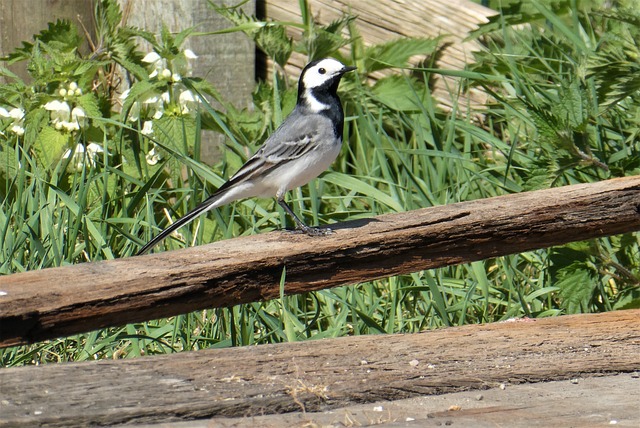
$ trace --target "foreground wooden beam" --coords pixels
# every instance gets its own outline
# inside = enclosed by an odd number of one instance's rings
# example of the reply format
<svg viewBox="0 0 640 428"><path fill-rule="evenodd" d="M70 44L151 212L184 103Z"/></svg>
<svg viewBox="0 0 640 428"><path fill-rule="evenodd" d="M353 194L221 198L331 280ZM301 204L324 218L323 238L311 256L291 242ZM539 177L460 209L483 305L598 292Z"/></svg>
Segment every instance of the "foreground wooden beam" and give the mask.
<svg viewBox="0 0 640 428"><path fill-rule="evenodd" d="M450 328L409 335L362 336L294 343L201 351L126 360L111 360L0 369L0 427L41 426L97 426L121 424L147 424L224 416L248 417L265 414L304 411L311 412L383 400L394 400L416 396L496 387L501 384L517 384L634 371L640 367L639 338L637 328L640 322L640 309L599 314L507 322Z"/></svg>
<svg viewBox="0 0 640 428"><path fill-rule="evenodd" d="M55 268L0 277L0 346L17 345L107 327L165 317L205 308L220 307L279 297L279 282L286 266L286 293L294 294L386 277L393 275L484 259L586 239L640 230L640 175L600 182L505 196L376 217L334 225L335 234L325 237L309 237L284 231L234 239L168 253Z"/></svg>

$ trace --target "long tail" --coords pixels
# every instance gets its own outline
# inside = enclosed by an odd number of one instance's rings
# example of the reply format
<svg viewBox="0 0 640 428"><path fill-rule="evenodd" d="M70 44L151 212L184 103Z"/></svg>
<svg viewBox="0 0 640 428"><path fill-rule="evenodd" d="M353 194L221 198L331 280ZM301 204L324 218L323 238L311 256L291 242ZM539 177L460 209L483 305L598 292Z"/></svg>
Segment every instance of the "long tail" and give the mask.
<svg viewBox="0 0 640 428"><path fill-rule="evenodd" d="M212 195L194 209L165 229L159 234L147 243L136 255L143 255L166 238L177 229L189 223L201 214L217 206L216 204L221 197L223 192L218 191Z"/></svg>

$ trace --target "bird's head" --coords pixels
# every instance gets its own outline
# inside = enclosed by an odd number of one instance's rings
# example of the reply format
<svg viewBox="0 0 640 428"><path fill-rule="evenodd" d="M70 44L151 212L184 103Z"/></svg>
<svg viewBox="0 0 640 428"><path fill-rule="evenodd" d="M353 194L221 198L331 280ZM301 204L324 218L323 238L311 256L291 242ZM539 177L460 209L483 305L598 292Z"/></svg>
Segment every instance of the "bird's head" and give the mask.
<svg viewBox="0 0 640 428"><path fill-rule="evenodd" d="M298 96L299 100L304 101L314 110L321 110L328 107L323 101L326 96L335 96L341 77L346 73L356 69L356 67L346 66L340 62L332 58L326 58L311 62L304 68L300 77L298 88ZM315 104L318 102L322 104Z"/></svg>
<svg viewBox="0 0 640 428"><path fill-rule="evenodd" d="M329 86L333 83L339 81L343 74L356 69L356 67L349 67L332 58L326 58L311 62L303 69L300 80L301 86L305 89L311 89L325 86Z"/></svg>

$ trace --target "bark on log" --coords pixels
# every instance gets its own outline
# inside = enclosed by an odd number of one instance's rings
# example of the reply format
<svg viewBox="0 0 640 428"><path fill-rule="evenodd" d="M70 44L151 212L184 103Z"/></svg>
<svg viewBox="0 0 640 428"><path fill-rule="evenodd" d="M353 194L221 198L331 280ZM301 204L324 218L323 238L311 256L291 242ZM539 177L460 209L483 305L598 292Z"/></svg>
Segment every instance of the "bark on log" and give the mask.
<svg viewBox="0 0 640 428"><path fill-rule="evenodd" d="M505 383L514 384L634 371L640 367L640 336L636 327L640 321L640 309L599 314L497 323L450 328L409 335L362 336L284 344L200 351L127 360L113 360L4 369L0 371L0 426L97 426L128 423L155 423L225 416L248 417L257 415L301 411L319 411L354 404L492 387Z"/></svg>
<svg viewBox="0 0 640 428"><path fill-rule="evenodd" d="M598 237L640 230L640 175L593 183L485 199L342 223L334 226L335 233L326 237L312 237L281 231L234 239L172 252L21 273L0 278L0 346L10 346L107 327L165 317L205 308L228 306L278 297L281 277L286 266L286 294L294 294L387 277L393 275L484 259Z"/></svg>

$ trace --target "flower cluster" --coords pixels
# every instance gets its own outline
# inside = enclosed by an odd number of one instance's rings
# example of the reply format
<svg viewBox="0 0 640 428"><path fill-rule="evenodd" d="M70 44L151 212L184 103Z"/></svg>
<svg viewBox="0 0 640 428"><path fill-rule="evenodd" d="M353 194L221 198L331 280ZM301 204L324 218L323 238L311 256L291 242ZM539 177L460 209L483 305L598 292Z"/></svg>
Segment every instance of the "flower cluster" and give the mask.
<svg viewBox="0 0 640 428"><path fill-rule="evenodd" d="M10 132L18 136L23 136L25 131L24 126L24 117L26 113L23 109L19 108L12 108L10 111L0 106L0 119L10 119L11 123L8 128Z"/></svg>
<svg viewBox="0 0 640 428"><path fill-rule="evenodd" d="M70 168L75 168L76 171L82 171L86 159L89 166L95 166L95 158L100 154L104 152L104 149L99 145L95 143L89 143L86 147L82 144L77 144L75 148L66 150L62 157L65 159L71 158Z"/></svg>
<svg viewBox="0 0 640 428"><path fill-rule="evenodd" d="M43 106L46 110L50 111L51 122L56 129L60 131L74 132L80 130L86 123L86 115L83 109L79 105L74 105L76 98L82 95L82 91L78 86L76 82L71 82L65 87L60 87L57 94L63 99L57 99L50 101Z"/></svg>
<svg viewBox="0 0 640 428"><path fill-rule="evenodd" d="M173 61L170 70L167 59L163 58L156 52L150 52L141 60L151 66L152 70L149 76L150 79L157 78L161 80L176 82L181 81L183 75L187 75L191 71L188 60L192 60L197 59L197 55L191 49L185 49L182 53L184 61L179 57L177 61Z"/></svg>
<svg viewBox="0 0 640 428"><path fill-rule="evenodd" d="M170 61L162 57L155 51L148 53L141 61L148 65L150 81L165 82L164 90L151 91L139 97L132 105L128 115L128 120L132 122L143 121L141 132L143 135L152 136L154 132L153 121L162 118L167 111L177 115L188 115L194 112L197 107L198 101L192 92L181 83L184 76L188 76L191 72L190 61L196 59L197 55L190 49L186 49ZM147 162L152 166L160 160L160 152L154 147L146 156ZM131 95L128 88L121 96L123 102Z"/></svg>

